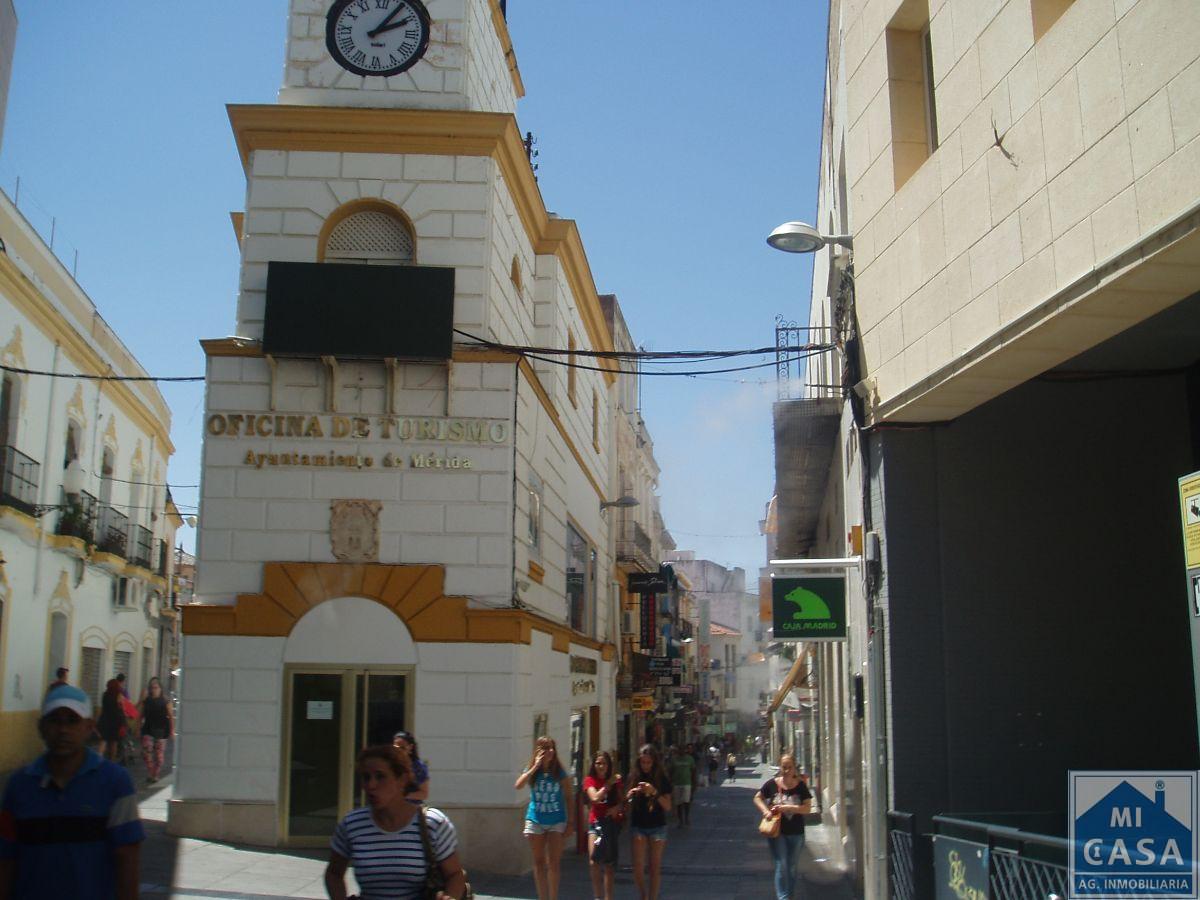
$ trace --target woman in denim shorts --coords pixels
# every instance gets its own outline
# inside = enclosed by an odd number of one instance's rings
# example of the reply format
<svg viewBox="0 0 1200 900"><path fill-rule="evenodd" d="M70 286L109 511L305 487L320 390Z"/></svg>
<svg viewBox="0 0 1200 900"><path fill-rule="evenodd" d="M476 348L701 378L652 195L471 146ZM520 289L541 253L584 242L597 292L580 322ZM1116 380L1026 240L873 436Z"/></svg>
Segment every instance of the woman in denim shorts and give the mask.
<svg viewBox="0 0 1200 900"><path fill-rule="evenodd" d="M665 771L660 753L654 745L646 744L641 749L626 782L628 786L626 795L630 810L632 869L641 900L657 900L661 881L661 861L667 837L667 814L671 808L672 784ZM649 860L649 888L647 889L644 869Z"/></svg>
<svg viewBox="0 0 1200 900"><path fill-rule="evenodd" d="M533 871L538 900L557 900L560 876L560 862L563 846L564 835L572 826L571 782L567 772L558 759L555 742L550 737L541 737L536 741L533 758L515 782L515 788L519 790L529 785L531 789L531 797L526 812L524 833L530 844L533 858Z"/></svg>

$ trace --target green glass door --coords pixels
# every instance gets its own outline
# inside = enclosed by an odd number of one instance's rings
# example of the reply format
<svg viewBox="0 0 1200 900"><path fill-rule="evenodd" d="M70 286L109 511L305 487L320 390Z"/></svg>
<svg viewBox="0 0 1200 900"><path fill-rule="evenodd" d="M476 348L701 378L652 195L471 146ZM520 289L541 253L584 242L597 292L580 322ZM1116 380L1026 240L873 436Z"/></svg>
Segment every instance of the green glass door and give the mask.
<svg viewBox="0 0 1200 900"><path fill-rule="evenodd" d="M291 686L290 731L290 757L288 771L288 833L290 837L323 837L332 834L339 817L342 768L345 762L342 758L343 697L341 673L293 673Z"/></svg>

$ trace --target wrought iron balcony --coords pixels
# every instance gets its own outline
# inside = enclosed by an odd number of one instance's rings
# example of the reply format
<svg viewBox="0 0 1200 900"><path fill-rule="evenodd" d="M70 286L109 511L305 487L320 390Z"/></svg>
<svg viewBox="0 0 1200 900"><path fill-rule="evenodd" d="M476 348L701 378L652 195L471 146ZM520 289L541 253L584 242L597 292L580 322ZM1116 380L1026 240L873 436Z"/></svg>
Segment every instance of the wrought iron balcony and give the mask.
<svg viewBox="0 0 1200 900"><path fill-rule="evenodd" d="M132 525L130 528L128 545L129 549L128 560L135 565L150 569L152 564L153 536L151 531L140 525Z"/></svg>
<svg viewBox="0 0 1200 900"><path fill-rule="evenodd" d="M94 543L96 518L98 503L97 498L86 492L81 492L77 498L69 498L63 490L61 494L61 506L55 528L55 533L79 538L90 544Z"/></svg>
<svg viewBox="0 0 1200 900"><path fill-rule="evenodd" d="M617 561L636 565L646 572L657 571L658 563L654 556L652 539L629 511L623 510L618 520L615 545Z"/></svg>
<svg viewBox="0 0 1200 900"><path fill-rule="evenodd" d="M3 467L0 477L0 505L9 506L31 515L37 515L37 500L40 477L40 464L11 446L4 446L0 457Z"/></svg>
<svg viewBox="0 0 1200 900"><path fill-rule="evenodd" d="M111 506L107 505L100 505L97 519L96 536L96 547L101 551L125 558L128 539L128 517Z"/></svg>

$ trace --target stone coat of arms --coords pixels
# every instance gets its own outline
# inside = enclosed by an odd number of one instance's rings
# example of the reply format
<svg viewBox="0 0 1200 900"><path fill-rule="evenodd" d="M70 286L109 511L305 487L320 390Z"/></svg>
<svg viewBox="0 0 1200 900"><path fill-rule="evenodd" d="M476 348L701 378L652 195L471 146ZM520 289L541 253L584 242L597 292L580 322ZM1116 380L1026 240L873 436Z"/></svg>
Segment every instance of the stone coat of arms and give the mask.
<svg viewBox="0 0 1200 900"><path fill-rule="evenodd" d="M382 502L378 500L351 499L331 501L330 536L333 556L342 562L358 562L379 561L379 518Z"/></svg>

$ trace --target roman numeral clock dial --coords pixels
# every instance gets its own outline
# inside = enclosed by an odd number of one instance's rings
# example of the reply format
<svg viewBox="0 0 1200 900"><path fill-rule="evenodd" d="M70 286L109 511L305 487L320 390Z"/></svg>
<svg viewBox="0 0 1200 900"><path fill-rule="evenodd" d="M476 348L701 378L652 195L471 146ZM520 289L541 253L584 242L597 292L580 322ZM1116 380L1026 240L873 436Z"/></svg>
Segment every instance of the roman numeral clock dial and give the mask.
<svg viewBox="0 0 1200 900"><path fill-rule="evenodd" d="M327 15L326 44L333 59L350 72L365 76L391 76L409 69L425 54L430 39L430 20L427 10L419 0L335 0Z"/></svg>

